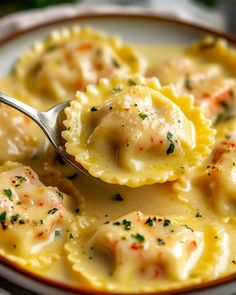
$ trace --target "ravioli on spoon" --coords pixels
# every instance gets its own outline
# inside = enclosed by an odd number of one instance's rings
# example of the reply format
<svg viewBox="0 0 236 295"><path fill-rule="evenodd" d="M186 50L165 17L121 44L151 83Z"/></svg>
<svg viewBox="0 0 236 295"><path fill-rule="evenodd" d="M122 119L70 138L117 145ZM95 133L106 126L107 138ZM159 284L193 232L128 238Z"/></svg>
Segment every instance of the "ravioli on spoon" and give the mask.
<svg viewBox="0 0 236 295"><path fill-rule="evenodd" d="M84 92L77 92L76 97L65 110L66 116L64 123L66 130L61 133L66 142L65 146L67 153L75 157L76 161L82 165L90 174L107 182L135 187L155 183L160 183L177 179L188 168L199 164L210 151L210 147L213 143L215 131L210 128L210 121L203 117L199 109L193 106L193 96L179 96L172 86L161 87L157 78L147 79L139 75L131 78L117 76L111 79L101 79L97 85L89 85Z"/></svg>

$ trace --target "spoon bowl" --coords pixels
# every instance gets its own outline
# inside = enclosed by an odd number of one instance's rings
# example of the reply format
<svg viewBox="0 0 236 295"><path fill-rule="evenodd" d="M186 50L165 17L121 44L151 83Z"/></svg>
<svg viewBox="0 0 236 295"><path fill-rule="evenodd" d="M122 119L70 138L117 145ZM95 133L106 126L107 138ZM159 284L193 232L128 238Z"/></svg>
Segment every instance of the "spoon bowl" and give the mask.
<svg viewBox="0 0 236 295"><path fill-rule="evenodd" d="M50 109L46 112L41 112L26 104L10 96L0 92L0 102L12 107L30 118L40 127L56 150L61 157L69 164L74 168L87 175L89 174L79 163L75 162L74 158L66 153L65 146L65 140L61 136L61 132L64 128L62 123L65 115L64 110L70 103L70 101L66 101L56 105Z"/></svg>

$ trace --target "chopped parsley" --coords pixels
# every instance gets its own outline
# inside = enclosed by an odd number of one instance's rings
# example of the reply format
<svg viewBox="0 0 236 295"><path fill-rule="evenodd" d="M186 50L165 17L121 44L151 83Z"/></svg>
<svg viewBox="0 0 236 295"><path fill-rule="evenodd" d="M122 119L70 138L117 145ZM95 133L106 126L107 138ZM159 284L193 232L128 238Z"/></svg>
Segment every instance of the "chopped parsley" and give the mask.
<svg viewBox="0 0 236 295"><path fill-rule="evenodd" d="M190 91L194 89L193 88L191 80L188 74L185 79L185 88Z"/></svg>
<svg viewBox="0 0 236 295"><path fill-rule="evenodd" d="M75 213L80 213L80 208L76 208L75 211Z"/></svg>
<svg viewBox="0 0 236 295"><path fill-rule="evenodd" d="M144 236L143 236L138 233L134 235L132 234L131 236L135 239L140 243L144 242L145 239Z"/></svg>
<svg viewBox="0 0 236 295"><path fill-rule="evenodd" d="M197 210L196 215L195 213L195 217L198 217L196 218L202 217L201 213Z"/></svg>
<svg viewBox="0 0 236 295"><path fill-rule="evenodd" d="M170 144L166 152L168 156L170 153L173 153L175 148L174 141L173 143L174 138L173 134L170 132L167 133L167 138L170 142Z"/></svg>
<svg viewBox="0 0 236 295"><path fill-rule="evenodd" d="M165 227L170 225L171 223L172 222L168 219L165 219L164 217L163 226Z"/></svg>
<svg viewBox="0 0 236 295"><path fill-rule="evenodd" d="M119 68L120 68L120 65L116 59L112 58L112 60L111 60L114 67Z"/></svg>
<svg viewBox="0 0 236 295"><path fill-rule="evenodd" d="M48 212L48 214L52 214L51 215L55 214L58 210L57 208L52 208L54 209L50 209Z"/></svg>
<svg viewBox="0 0 236 295"><path fill-rule="evenodd" d="M112 197L113 200L116 201L122 201L125 199L118 193L113 196Z"/></svg>
<svg viewBox="0 0 236 295"><path fill-rule="evenodd" d="M193 232L194 232L194 230L186 224L182 225L187 228L189 230Z"/></svg>
<svg viewBox="0 0 236 295"><path fill-rule="evenodd" d="M10 201L13 201L12 194L12 192L10 188L9 189L5 189L3 190L4 194L8 197Z"/></svg>
<svg viewBox="0 0 236 295"><path fill-rule="evenodd" d="M172 143L171 143L168 148L166 152L167 154L168 155L174 152L175 145Z"/></svg>
<svg viewBox="0 0 236 295"><path fill-rule="evenodd" d="M91 112L95 112L99 110L94 106L90 109Z"/></svg>
<svg viewBox="0 0 236 295"><path fill-rule="evenodd" d="M220 123L224 120L224 114L220 113L221 114L218 114L214 122L214 125L216 125Z"/></svg>
<svg viewBox="0 0 236 295"><path fill-rule="evenodd" d="M168 132L167 135L167 139L171 142L173 142L173 134L170 132Z"/></svg>
<svg viewBox="0 0 236 295"><path fill-rule="evenodd" d="M153 226L154 225L154 221L155 221L158 219L154 216L153 218L149 217L148 218L145 223L146 224L150 225L148 226Z"/></svg>
<svg viewBox="0 0 236 295"><path fill-rule="evenodd" d="M125 219L122 221L123 226L124 224L124 229L126 230L130 230L131 228L131 224L132 226L131 221L129 221Z"/></svg>
<svg viewBox="0 0 236 295"><path fill-rule="evenodd" d="M113 225L117 225L118 226L122 224L118 221L117 221L113 223Z"/></svg>
<svg viewBox="0 0 236 295"><path fill-rule="evenodd" d="M4 224L5 224L6 220L7 213L5 212L7 211L3 211L0 215L0 222Z"/></svg>
<svg viewBox="0 0 236 295"><path fill-rule="evenodd" d="M69 240L74 240L74 237L71 232L69 235Z"/></svg>
<svg viewBox="0 0 236 295"><path fill-rule="evenodd" d="M165 243L163 239L159 238L157 240L158 245L161 246L165 245Z"/></svg>
<svg viewBox="0 0 236 295"><path fill-rule="evenodd" d="M11 218L11 223L17 222L19 220L20 216L19 214L15 214L17 215L12 215Z"/></svg>
<svg viewBox="0 0 236 295"><path fill-rule="evenodd" d="M136 84L136 82L134 80L130 79L129 79L127 83L129 86L135 86Z"/></svg>
<svg viewBox="0 0 236 295"><path fill-rule="evenodd" d="M57 193L59 197L63 199L64 195L61 191L56 191L56 193Z"/></svg>
<svg viewBox="0 0 236 295"><path fill-rule="evenodd" d="M52 44L48 46L47 51L49 52L54 50L58 48L58 45L54 44Z"/></svg>
<svg viewBox="0 0 236 295"><path fill-rule="evenodd" d="M61 232L60 230L55 230L55 237L59 237L60 236Z"/></svg>
<svg viewBox="0 0 236 295"><path fill-rule="evenodd" d="M116 87L112 89L113 94L114 93L121 92L122 90L122 88L120 87Z"/></svg>
<svg viewBox="0 0 236 295"><path fill-rule="evenodd" d="M230 109L229 108L229 105L223 100L218 103L226 110Z"/></svg>
<svg viewBox="0 0 236 295"><path fill-rule="evenodd" d="M140 112L139 117L143 120L145 119L149 116L147 114L141 113Z"/></svg>
<svg viewBox="0 0 236 295"><path fill-rule="evenodd" d="M15 176L15 177L19 182L20 183L28 181L27 180L25 177L21 176Z"/></svg>

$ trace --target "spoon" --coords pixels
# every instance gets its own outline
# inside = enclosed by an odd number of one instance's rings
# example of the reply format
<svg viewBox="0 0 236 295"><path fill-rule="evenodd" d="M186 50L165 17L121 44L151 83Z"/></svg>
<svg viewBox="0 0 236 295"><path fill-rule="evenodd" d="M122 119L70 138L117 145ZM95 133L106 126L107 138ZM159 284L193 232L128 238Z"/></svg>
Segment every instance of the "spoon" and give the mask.
<svg viewBox="0 0 236 295"><path fill-rule="evenodd" d="M87 171L78 163L75 162L74 158L66 153L65 148L65 142L61 136L61 132L63 129L62 121L64 113L64 109L69 105L70 101L66 101L59 104L53 107L46 112L42 112L38 111L32 107L24 103L1 92L0 93L0 102L1 102L10 106L24 114L33 120L43 131L51 143L59 154L63 159L77 170L87 175L89 175Z"/></svg>

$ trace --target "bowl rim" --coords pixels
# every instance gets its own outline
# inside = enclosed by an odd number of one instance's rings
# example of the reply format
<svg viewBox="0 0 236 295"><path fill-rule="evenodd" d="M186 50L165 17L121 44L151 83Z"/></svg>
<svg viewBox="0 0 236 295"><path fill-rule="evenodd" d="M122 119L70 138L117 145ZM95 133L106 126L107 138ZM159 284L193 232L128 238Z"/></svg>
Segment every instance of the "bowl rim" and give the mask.
<svg viewBox="0 0 236 295"><path fill-rule="evenodd" d="M126 18L151 20L159 22L164 22L179 26L188 27L224 38L235 46L236 46L236 36L216 29L207 27L207 26L198 24L172 17L160 15L146 10L140 11L134 11L130 10L126 11L115 11L103 12L98 11L92 12L86 12L78 13L78 15L61 17L53 20L49 20L43 23L37 24L33 24L28 27L12 33L0 40L0 46L5 45L9 42L35 30L46 28L48 26L60 24L72 21L85 20L83 19L118 18L124 17ZM25 276L26 278L42 284L47 287L53 287L57 289L59 288L64 291L81 294L92 295L113 294L120 295L138 295L143 294L162 295L185 294L208 290L236 281L236 272L232 274L216 279L205 282L170 290L144 293L115 293L110 291L95 289L88 287L82 287L71 285L38 275L25 269L21 266L17 265L0 255L0 262L3 266L8 268L12 271L14 271L18 274Z"/></svg>

